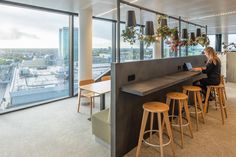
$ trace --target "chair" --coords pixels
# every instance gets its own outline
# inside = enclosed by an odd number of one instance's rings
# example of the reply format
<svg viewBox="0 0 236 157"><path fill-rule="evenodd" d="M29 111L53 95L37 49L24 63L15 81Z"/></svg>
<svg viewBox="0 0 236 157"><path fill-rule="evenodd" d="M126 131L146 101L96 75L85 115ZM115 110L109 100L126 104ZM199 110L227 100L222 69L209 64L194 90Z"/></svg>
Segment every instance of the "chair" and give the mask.
<svg viewBox="0 0 236 157"><path fill-rule="evenodd" d="M221 84L224 86L223 91L226 101L227 99L227 97L225 88L225 84L224 75L221 75Z"/></svg>
<svg viewBox="0 0 236 157"><path fill-rule="evenodd" d="M204 124L205 122L204 117L202 104L202 100L200 92L201 92L201 88L197 86L193 86L187 85L188 86L183 86L183 93L187 94L189 98L190 91L191 92L192 92L194 96L194 104L195 110L194 114L195 112L196 122L196 128L198 132L198 123L199 125L198 118L199 120L198 114L201 114L203 121ZM192 113L191 111L190 113Z"/></svg>
<svg viewBox="0 0 236 157"><path fill-rule="evenodd" d="M181 146L183 149L183 135L184 135L183 131L183 127L188 126L189 128L190 134L193 139L192 125L191 124L190 115L188 107L188 96L186 94L177 92L169 92L171 93L167 93L167 95L166 104L170 106L171 100L173 101L172 110L172 114L168 117L171 117L171 125L174 126L178 127L180 128L181 138ZM184 117L183 119L182 112L184 108L186 116L187 123L184 124L183 121ZM174 113L175 109L175 105L179 105L178 106L178 115L175 115ZM177 118L178 120L178 124L175 124L174 122L174 118ZM176 100L179 103L177 104L176 104Z"/></svg>
<svg viewBox="0 0 236 157"><path fill-rule="evenodd" d="M90 118L92 114L92 109L94 105L94 100L93 100L95 96L97 96L99 95L93 92L85 91L80 89L78 101L78 107L77 112L81 111L80 110L80 107L81 97L84 97L90 99ZM94 83L96 82L92 79L88 79L86 80L80 80L79 85L80 86L82 86Z"/></svg>
<svg viewBox="0 0 236 157"><path fill-rule="evenodd" d="M221 112L222 124L224 124L224 115L225 113L225 118L227 118L227 112L226 108L227 108L223 92L224 90L224 85L220 84L218 85L211 85L207 86L207 91L206 98L204 106L204 113L206 113L208 109L209 104L208 100L209 100L210 93L212 90L216 92L215 93L216 99L218 99L219 107Z"/></svg>
<svg viewBox="0 0 236 157"><path fill-rule="evenodd" d="M103 76L101 79L101 81L104 81L111 80L111 76L109 75L105 75L107 76Z"/></svg>
<svg viewBox="0 0 236 157"><path fill-rule="evenodd" d="M160 156L162 157L164 156L163 151L163 147L169 145L167 144L171 144L171 145L173 156L175 156L175 150L173 141L173 137L171 128L168 116L169 106L166 104L159 102L148 102L142 105L144 110L143 115L140 132L137 149L136 152L136 157L139 157L140 153L141 146L142 142L154 147L159 147L160 149ZM151 139L154 132L157 132L159 135L159 145L150 142L155 141ZM165 125L167 130L169 141L166 143L164 143L163 138L163 131ZM154 130L153 127L154 114L157 114L158 127L159 129L158 130ZM151 114L151 118L150 123L151 121L150 128L150 129L146 131L145 130L148 117L149 114ZM144 138L145 133L150 135L150 139L148 143ZM161 117L163 117L163 121L162 121Z"/></svg>

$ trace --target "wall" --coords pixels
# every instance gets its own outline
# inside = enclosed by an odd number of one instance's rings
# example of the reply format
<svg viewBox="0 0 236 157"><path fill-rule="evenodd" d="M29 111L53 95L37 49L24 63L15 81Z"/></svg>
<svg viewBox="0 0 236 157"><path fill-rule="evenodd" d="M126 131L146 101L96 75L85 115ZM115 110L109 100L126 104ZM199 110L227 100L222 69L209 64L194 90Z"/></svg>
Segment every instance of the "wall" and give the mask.
<svg viewBox="0 0 236 157"><path fill-rule="evenodd" d="M226 67L227 71L227 76L226 74L227 78L227 82L232 82L236 83L236 63L235 65L236 57L236 52L231 52L233 53L227 53L227 57L226 55L227 61L227 69Z"/></svg>
<svg viewBox="0 0 236 157"><path fill-rule="evenodd" d="M165 102L165 96L167 92L174 91L182 91L182 86L187 84L191 84L193 80L189 80L175 85L157 92L148 95L143 97L134 95L120 91L120 88L125 85L149 79L163 76L168 74L175 73L183 70L178 68L178 66L182 67L185 62L191 62L193 66L204 66L206 61L206 57L202 55L200 56L194 56L178 58L158 59L156 60L142 61L123 63L112 63L112 68L111 72L112 78L112 86L111 84L112 92L111 117L112 138L111 145L111 157L121 157L135 147L137 144L140 128L143 110L141 105L146 102L155 100ZM135 80L128 83L128 76L135 73Z"/></svg>

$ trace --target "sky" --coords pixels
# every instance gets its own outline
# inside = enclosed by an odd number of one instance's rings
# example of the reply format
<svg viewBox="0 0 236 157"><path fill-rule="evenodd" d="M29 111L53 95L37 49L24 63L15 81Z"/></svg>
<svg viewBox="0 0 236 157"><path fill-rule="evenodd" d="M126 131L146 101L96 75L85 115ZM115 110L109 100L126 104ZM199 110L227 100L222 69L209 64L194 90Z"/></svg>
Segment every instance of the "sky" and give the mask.
<svg viewBox="0 0 236 157"><path fill-rule="evenodd" d="M16 7L0 4L0 48L59 48L59 29L63 27L68 27L69 21L69 15L58 14L50 12L41 11L22 8L20 7ZM107 48L112 46L111 40L112 34L112 25L110 22L95 20L93 20L93 48ZM236 42L236 35L229 35L229 42ZM121 38L121 47L127 47L125 48L132 47L127 43L123 43ZM78 18L75 18L75 27L79 26L79 22ZM135 47L139 47L139 42L132 46ZM121 28L125 28L123 24Z"/></svg>
<svg viewBox="0 0 236 157"><path fill-rule="evenodd" d="M1 18L0 27L0 48L59 48L59 29L63 27L68 27L69 21L69 16L67 15L59 14L48 12L41 11L15 7L3 5L0 5L0 20ZM104 47L105 48L111 46L111 34L112 30L111 23L104 24L104 21L93 20L94 29L93 40L93 47L96 48ZM79 26L79 22L78 18L75 18L75 26Z"/></svg>

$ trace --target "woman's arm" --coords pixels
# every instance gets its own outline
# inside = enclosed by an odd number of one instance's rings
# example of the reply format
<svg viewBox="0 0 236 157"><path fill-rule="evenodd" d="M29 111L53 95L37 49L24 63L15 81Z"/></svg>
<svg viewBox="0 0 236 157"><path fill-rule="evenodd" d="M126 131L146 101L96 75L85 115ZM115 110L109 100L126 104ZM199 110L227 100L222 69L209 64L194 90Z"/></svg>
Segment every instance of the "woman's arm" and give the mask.
<svg viewBox="0 0 236 157"><path fill-rule="evenodd" d="M202 73L206 74L210 72L214 67L214 64L213 63L209 63L207 64L205 69L202 69Z"/></svg>

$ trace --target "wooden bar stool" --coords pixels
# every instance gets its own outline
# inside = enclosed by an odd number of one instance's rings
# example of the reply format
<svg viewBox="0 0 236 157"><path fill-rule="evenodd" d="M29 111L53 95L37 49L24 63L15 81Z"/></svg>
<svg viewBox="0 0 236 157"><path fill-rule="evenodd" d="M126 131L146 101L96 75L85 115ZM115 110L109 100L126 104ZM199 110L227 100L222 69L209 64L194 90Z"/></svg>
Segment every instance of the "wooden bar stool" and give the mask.
<svg viewBox="0 0 236 157"><path fill-rule="evenodd" d="M227 97L225 88L225 84L224 75L221 75L221 83L224 87L223 86L223 91L226 101L227 99Z"/></svg>
<svg viewBox="0 0 236 157"><path fill-rule="evenodd" d="M225 113L225 118L227 118L227 113L225 100L223 92L224 90L224 85L220 84L218 85L213 85L207 86L207 92L205 100L204 109L204 113L206 113L208 108L209 102L208 102L210 94L210 93L212 90L215 91L216 96L218 100L221 112L222 122L223 125L224 123L224 115Z"/></svg>
<svg viewBox="0 0 236 157"><path fill-rule="evenodd" d="M173 137L172 133L168 116L168 112L169 108L168 105L165 104L160 102L148 102L143 105L143 109L144 109L141 127L140 132L137 149L136 152L136 157L139 157L142 141L147 144L154 147L160 147L160 153L161 157L163 157L163 147L171 143L172 153L173 151L173 156L175 156L175 152L174 148ZM154 132L159 132L159 140L160 144L159 145L151 143L150 144L151 140L148 142L144 139L143 138L146 133L149 133L150 135L150 139L152 139L152 133ZM163 143L163 127L165 123L165 127L166 126L169 139L170 140L166 143ZM157 113L158 127L160 129L156 130L153 130L153 121L154 113ZM145 131L147 120L149 113L151 113L150 130ZM163 114L163 122L162 124L161 118L161 114Z"/></svg>
<svg viewBox="0 0 236 157"><path fill-rule="evenodd" d="M173 100L172 109L172 115L168 116L172 118L171 125L174 126L180 127L181 139L181 146L183 149L183 128L184 126L188 126L189 128L190 134L193 139L192 127L190 117L190 115L187 102L188 102L188 96L186 94L177 92L170 92L172 93L168 93L167 96L166 102L169 106L172 99ZM183 121L182 110L184 108L186 115L186 117L187 123L183 124ZM178 116L176 115L174 115L175 105L176 105L175 101L178 101ZM178 124L175 124L173 118L178 118Z"/></svg>
<svg viewBox="0 0 236 157"><path fill-rule="evenodd" d="M199 126L198 118L199 120L198 114L201 114L203 121L203 123L205 123L204 116L203 112L202 101L200 93L201 92L201 88L197 86L183 86L183 93L187 94L189 98L190 91L191 92L193 92L194 98L195 115L196 117L196 129L198 132L198 124Z"/></svg>

